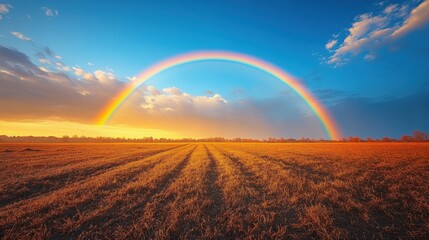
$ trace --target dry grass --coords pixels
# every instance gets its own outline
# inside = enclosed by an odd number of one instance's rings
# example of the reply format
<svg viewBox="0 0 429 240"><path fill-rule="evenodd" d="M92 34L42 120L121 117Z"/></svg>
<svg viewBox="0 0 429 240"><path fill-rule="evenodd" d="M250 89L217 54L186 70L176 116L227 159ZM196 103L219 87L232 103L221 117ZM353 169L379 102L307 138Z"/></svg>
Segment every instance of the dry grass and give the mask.
<svg viewBox="0 0 429 240"><path fill-rule="evenodd" d="M316 143L270 144L248 143L203 143L181 144L169 144L0 144L0 237L4 239L87 239L101 238L128 239L271 239L275 238L322 239L390 239L394 238L423 239L429 235L429 143Z"/></svg>

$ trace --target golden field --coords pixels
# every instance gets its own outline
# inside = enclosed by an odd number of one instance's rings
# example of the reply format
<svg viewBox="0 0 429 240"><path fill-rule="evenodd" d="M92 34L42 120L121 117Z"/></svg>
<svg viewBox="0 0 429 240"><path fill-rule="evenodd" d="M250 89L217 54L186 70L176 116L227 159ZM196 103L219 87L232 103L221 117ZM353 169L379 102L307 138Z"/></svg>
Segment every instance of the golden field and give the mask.
<svg viewBox="0 0 429 240"><path fill-rule="evenodd" d="M427 238L429 231L429 143L232 143L82 144L10 144L2 143L0 149L0 237L4 239L164 239L310 239L390 239L394 238L413 239Z"/></svg>

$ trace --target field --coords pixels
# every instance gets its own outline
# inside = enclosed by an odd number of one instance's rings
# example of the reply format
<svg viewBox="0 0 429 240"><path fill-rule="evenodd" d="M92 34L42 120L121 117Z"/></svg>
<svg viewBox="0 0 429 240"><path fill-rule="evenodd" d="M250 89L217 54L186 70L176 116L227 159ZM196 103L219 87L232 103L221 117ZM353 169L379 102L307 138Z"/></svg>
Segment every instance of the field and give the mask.
<svg viewBox="0 0 429 240"><path fill-rule="evenodd" d="M234 239L291 238L342 239L346 238L373 239L390 239L395 238L418 239L428 238L429 229L429 143L298 143L284 144L250 143L166 143L162 144L0 144L0 237L4 239L86 239L103 238L126 239Z"/></svg>

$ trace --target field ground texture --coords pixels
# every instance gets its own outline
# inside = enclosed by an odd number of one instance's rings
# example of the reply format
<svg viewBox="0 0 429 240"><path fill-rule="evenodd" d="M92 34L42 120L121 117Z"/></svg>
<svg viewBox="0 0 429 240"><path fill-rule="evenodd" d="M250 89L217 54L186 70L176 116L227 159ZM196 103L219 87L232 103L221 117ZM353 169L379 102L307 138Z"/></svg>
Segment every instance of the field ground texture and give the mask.
<svg viewBox="0 0 429 240"><path fill-rule="evenodd" d="M130 239L262 239L307 238L326 239L390 239L394 238L425 239L429 234L429 143L288 143L277 144L257 143L199 143L141 144L0 144L0 238L7 239L91 239L97 238Z"/></svg>

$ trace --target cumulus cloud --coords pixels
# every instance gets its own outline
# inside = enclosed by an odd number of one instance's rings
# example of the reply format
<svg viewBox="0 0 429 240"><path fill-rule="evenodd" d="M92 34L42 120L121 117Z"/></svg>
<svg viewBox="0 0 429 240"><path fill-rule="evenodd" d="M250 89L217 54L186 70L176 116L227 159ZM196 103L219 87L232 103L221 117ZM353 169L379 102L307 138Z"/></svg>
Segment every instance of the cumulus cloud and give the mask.
<svg viewBox="0 0 429 240"><path fill-rule="evenodd" d="M59 66L62 70L54 71L42 66L38 66L31 62L28 56L16 50L0 46L0 115L3 120L48 119L67 119L73 121L90 123L96 113L107 101L123 84L119 81L109 85L104 85L97 81L81 81L64 72L65 66Z"/></svg>
<svg viewBox="0 0 429 240"><path fill-rule="evenodd" d="M173 95L183 95L182 91L179 89L175 87L171 87L169 88L165 88L162 90L166 93Z"/></svg>
<svg viewBox="0 0 429 240"><path fill-rule="evenodd" d="M42 9L44 12L46 16L53 17L58 15L58 11L54 9L51 9L47 7L42 7Z"/></svg>
<svg viewBox="0 0 429 240"><path fill-rule="evenodd" d="M12 35L22 40L27 41L31 41L31 39L23 34L19 32L11 32Z"/></svg>
<svg viewBox="0 0 429 240"><path fill-rule="evenodd" d="M351 27L348 30L348 34L341 42L335 39L328 42L325 47L333 53L327 60L327 63L335 65L341 65L347 62L350 58L365 52L371 51L378 46L383 44L389 40L393 40L420 27L429 22L429 0L426 0L413 8L409 2L402 5L394 4L386 6L383 10L376 14L372 13L367 13L357 16ZM366 56L371 56L367 54Z"/></svg>
<svg viewBox="0 0 429 240"><path fill-rule="evenodd" d="M201 114L205 114L209 112L214 110L214 108L220 108L228 102L219 94L215 94L211 97L203 96L194 96L183 92L179 89L175 87L168 88L164 88L162 92L152 86L148 86L146 90L150 92L150 95L145 97L142 104L140 105L143 109L155 112L176 112L189 114L189 111L195 111Z"/></svg>
<svg viewBox="0 0 429 240"><path fill-rule="evenodd" d="M101 70L96 70L94 73L94 75L99 82L104 83L114 83L116 80L116 78L114 74L109 72L105 72Z"/></svg>
<svg viewBox="0 0 429 240"><path fill-rule="evenodd" d="M142 126L172 131L182 136L207 137L221 136L230 137L250 137L265 138L271 136L279 137L283 136L300 137L304 136L319 137L325 137L324 133L319 121L312 112L308 113L308 108L299 97L293 94L286 94L267 99L242 98L229 101L220 94L214 93L210 96L202 96L189 94L176 87L166 88L160 90L152 86L141 86L140 93L134 93L121 107L111 120L113 124L126 124L133 127Z"/></svg>
<svg viewBox="0 0 429 240"><path fill-rule="evenodd" d="M420 27L428 22L429 22L429 1L426 0L417 7L413 9L410 15L401 26L392 33L392 37L399 37Z"/></svg>
<svg viewBox="0 0 429 240"><path fill-rule="evenodd" d="M74 71L75 75L79 76L83 76L85 73L86 72L82 69L78 67L72 67L72 68Z"/></svg>

